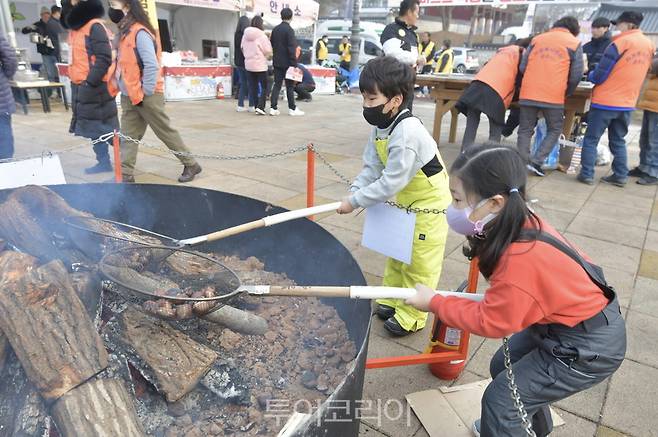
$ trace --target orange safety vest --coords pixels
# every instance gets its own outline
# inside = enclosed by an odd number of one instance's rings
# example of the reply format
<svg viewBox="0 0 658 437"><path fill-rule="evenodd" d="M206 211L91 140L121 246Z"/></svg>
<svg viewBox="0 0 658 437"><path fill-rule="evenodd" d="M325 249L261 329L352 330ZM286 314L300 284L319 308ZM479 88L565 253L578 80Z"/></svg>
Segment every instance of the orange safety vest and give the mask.
<svg viewBox="0 0 658 437"><path fill-rule="evenodd" d="M153 39L156 49L156 55L159 65L161 58L161 48L159 40L144 26L139 23L133 23L127 34L121 37L119 43L117 61L115 62L114 75L118 67L123 82L128 92L128 97L135 106L144 100L144 93L142 87L142 63L137 52L136 41L138 32L142 30L146 31ZM161 69L159 69L156 82L155 93L164 93L164 80ZM118 90L118 84L115 77L111 82L111 89Z"/></svg>
<svg viewBox="0 0 658 437"><path fill-rule="evenodd" d="M105 26L102 20L98 19L93 19L77 30L71 30L69 36L69 44L71 56L71 61L69 67L69 77L72 83L79 84L87 79L90 69L96 63L96 58L94 54L90 53L90 48L88 45L91 29L94 24L100 24L106 32L108 36L108 41L112 41L112 34ZM107 74L103 77L103 82L108 82L110 77L112 68L108 68Z"/></svg>
<svg viewBox="0 0 658 437"><path fill-rule="evenodd" d="M479 73L475 76L474 80L480 81L485 83L495 90L504 102L505 108L509 108L513 98L516 84L516 79L518 72L518 68L521 56L522 50L519 46L508 46L500 49L482 68Z"/></svg>
<svg viewBox="0 0 658 437"><path fill-rule="evenodd" d="M528 100L559 105L563 105L565 102L569 76L570 64L569 50L576 52L580 44L579 39L573 36L566 28L555 28L533 38L520 92L520 100Z"/></svg>
<svg viewBox="0 0 658 437"><path fill-rule="evenodd" d="M604 82L595 86L593 90L592 104L616 108L634 108L637 102L643 84L651 64L655 48L650 40L638 29L633 29L625 32L612 38L612 42L616 45L620 57Z"/></svg>

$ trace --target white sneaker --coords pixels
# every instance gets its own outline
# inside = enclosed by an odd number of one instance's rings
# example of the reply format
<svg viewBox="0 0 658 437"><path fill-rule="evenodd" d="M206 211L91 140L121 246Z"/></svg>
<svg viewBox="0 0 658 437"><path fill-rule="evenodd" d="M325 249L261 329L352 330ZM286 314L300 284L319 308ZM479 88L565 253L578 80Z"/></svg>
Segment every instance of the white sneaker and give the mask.
<svg viewBox="0 0 658 437"><path fill-rule="evenodd" d="M247 108L239 106L236 107L236 112L247 112L248 110Z"/></svg>
<svg viewBox="0 0 658 437"><path fill-rule="evenodd" d="M269 113L270 116L276 116L280 115L280 111L277 109L270 108Z"/></svg>
<svg viewBox="0 0 658 437"><path fill-rule="evenodd" d="M249 107L248 110L248 112L252 113L256 112L256 108L254 107Z"/></svg>
<svg viewBox="0 0 658 437"><path fill-rule="evenodd" d="M259 108L255 108L255 113L259 115L267 115L265 111L264 110Z"/></svg>
<svg viewBox="0 0 658 437"><path fill-rule="evenodd" d="M289 111L288 112L290 116L304 116L305 114L305 112L304 112L298 108L294 109L295 110L289 109Z"/></svg>

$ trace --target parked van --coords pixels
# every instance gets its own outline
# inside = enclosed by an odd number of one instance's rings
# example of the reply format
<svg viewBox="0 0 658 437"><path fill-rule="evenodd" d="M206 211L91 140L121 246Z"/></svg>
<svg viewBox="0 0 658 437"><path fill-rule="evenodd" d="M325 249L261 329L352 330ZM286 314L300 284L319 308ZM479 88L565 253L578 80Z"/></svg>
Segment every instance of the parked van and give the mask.
<svg viewBox="0 0 658 437"><path fill-rule="evenodd" d="M373 58L383 55L383 51L380 38L385 26L380 23L360 22L360 32L361 44L359 52L359 65L363 65ZM328 49L329 51L329 60L340 63L340 53L338 48L343 36L351 37L351 31L352 23L348 20L328 20L318 24L316 34L317 40L323 35L327 35L329 39Z"/></svg>

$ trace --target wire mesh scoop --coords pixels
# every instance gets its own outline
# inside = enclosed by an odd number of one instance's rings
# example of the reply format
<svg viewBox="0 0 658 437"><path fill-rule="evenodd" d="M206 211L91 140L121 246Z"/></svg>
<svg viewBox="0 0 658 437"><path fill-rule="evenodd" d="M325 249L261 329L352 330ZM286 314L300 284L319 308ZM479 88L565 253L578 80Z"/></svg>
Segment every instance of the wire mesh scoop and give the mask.
<svg viewBox="0 0 658 437"><path fill-rule="evenodd" d="M234 272L212 256L197 252L164 246L144 246L136 245L121 248L104 256L99 263L100 271L119 287L118 291L128 299L141 306L144 311L162 318L182 320L196 316L212 321L213 312L241 293L256 295L334 298L338 297L371 299L386 298L395 298L404 299L413 296L417 291L407 288L363 286L296 286L242 285L239 278ZM483 295L445 291L439 291L443 296L454 296L475 300L481 300Z"/></svg>
<svg viewBox="0 0 658 437"><path fill-rule="evenodd" d="M318 214L334 211L340 207L340 201L276 214L200 236L184 239L178 239L135 226L111 220L82 215L68 217L63 221L76 231L82 231L102 237L106 237L131 243L168 246L178 248L193 246L222 239L248 231Z"/></svg>

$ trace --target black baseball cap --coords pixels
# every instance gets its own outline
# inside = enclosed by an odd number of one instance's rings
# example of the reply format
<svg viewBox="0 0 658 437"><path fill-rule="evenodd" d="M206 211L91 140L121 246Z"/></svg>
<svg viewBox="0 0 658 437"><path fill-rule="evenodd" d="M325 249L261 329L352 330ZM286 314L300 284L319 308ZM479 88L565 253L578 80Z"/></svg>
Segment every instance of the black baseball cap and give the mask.
<svg viewBox="0 0 658 437"><path fill-rule="evenodd" d="M613 25L624 22L633 24L639 26L643 20L643 14L639 12L631 11L623 11L620 15L616 20L610 20Z"/></svg>
<svg viewBox="0 0 658 437"><path fill-rule="evenodd" d="M597 17L592 21L591 26L593 28L604 28L602 27L609 28L610 26L610 20L604 17Z"/></svg>

